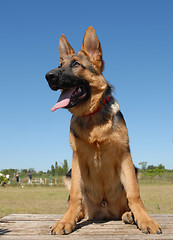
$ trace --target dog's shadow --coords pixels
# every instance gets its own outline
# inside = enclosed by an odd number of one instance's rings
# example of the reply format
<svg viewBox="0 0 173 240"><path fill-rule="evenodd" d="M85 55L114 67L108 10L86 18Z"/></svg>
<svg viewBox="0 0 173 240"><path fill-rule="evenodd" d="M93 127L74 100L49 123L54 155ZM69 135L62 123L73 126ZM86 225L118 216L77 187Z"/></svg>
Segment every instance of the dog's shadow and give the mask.
<svg viewBox="0 0 173 240"><path fill-rule="evenodd" d="M89 225L94 224L103 224L112 220L80 220L82 221L78 222L74 231L78 230Z"/></svg>
<svg viewBox="0 0 173 240"><path fill-rule="evenodd" d="M4 235L11 232L10 230L4 228L0 228L0 235Z"/></svg>

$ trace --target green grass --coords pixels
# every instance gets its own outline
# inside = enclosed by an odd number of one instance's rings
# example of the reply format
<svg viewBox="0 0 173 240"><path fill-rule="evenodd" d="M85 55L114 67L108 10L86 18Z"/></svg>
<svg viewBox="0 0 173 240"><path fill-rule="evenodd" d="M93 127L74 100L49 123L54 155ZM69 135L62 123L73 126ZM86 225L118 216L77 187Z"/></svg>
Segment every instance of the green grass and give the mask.
<svg viewBox="0 0 173 240"><path fill-rule="evenodd" d="M2 217L11 214L27 213L34 214L60 214L64 213L67 207L67 201L69 193L64 187L56 187L34 186L26 186L22 188L18 186L13 187L11 186L6 186L6 188L0 187L0 217ZM140 184L140 188L141 196L145 206L149 213L162 214L169 214L167 213L173 214L173 185L166 184L162 185L152 184Z"/></svg>
<svg viewBox="0 0 173 240"><path fill-rule="evenodd" d="M170 184L164 185L148 184L146 185L140 184L140 187L141 197L148 212L152 214L173 214L173 185L168 185Z"/></svg>
<svg viewBox="0 0 173 240"><path fill-rule="evenodd" d="M69 193L68 192L64 187L42 187L38 186L34 187L27 187L27 186L23 188L17 186L15 187L6 186L5 188L1 187L0 188L0 217L2 217L11 214L27 213L34 214L59 214L64 213L67 207L67 201Z"/></svg>

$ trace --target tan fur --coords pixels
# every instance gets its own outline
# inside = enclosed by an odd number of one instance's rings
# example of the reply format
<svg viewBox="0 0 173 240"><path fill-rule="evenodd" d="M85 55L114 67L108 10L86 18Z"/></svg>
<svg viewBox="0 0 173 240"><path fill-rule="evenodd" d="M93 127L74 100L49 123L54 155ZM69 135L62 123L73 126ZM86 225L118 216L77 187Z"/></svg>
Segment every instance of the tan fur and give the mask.
<svg viewBox="0 0 173 240"><path fill-rule="evenodd" d="M72 232L75 228L76 221L85 216L89 219L119 219L123 218L124 222L129 223L135 221L138 226L143 232L156 233L161 233L160 226L148 215L140 198L139 189L131 156L129 149L129 141L128 134L125 122L123 118L115 124L113 119L119 111L119 106L115 99L111 106L111 110L108 116L110 118L103 122L104 107L101 103L107 84L102 74L103 67L102 54L100 43L93 28L89 27L85 34L81 50L76 56L72 56L74 52L64 36L61 37L59 47L60 56L64 66L68 65L71 57L81 62L86 67L85 69L79 68L73 70L73 74L83 78L88 81L91 87L91 97L86 102L82 102L69 109L73 116L71 122L71 127L74 132L70 132L70 142L73 150L72 171L72 180L70 194L70 200L68 209L63 218L52 227L52 234L66 234ZM88 67L88 58L91 63L95 71L91 72ZM90 114L98 108L102 108L98 113L88 116L85 115Z"/></svg>

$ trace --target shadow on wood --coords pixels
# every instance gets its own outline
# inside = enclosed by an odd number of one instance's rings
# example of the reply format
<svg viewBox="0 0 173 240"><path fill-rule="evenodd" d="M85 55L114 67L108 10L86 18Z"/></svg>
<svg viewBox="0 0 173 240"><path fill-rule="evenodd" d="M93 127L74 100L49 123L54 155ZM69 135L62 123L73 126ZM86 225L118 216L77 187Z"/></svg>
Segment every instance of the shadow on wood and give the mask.
<svg viewBox="0 0 173 240"><path fill-rule="evenodd" d="M12 231L7 230L9 229L4 228L0 228L0 235L5 235L6 233L10 233Z"/></svg>

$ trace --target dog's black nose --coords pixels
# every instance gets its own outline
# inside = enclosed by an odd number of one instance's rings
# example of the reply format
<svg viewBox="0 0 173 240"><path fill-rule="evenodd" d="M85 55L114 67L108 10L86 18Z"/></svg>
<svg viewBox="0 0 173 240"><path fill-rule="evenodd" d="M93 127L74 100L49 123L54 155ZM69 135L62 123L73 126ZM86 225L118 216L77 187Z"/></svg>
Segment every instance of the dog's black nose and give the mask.
<svg viewBox="0 0 173 240"><path fill-rule="evenodd" d="M57 79L58 75L58 73L54 70L52 70L48 72L45 77L46 77L46 78L48 82L51 81L55 81Z"/></svg>
<svg viewBox="0 0 173 240"><path fill-rule="evenodd" d="M59 89L58 84L58 78L59 80L58 75L58 71L56 70L52 70L48 72L45 77L47 80L51 89L56 91L57 90Z"/></svg>

